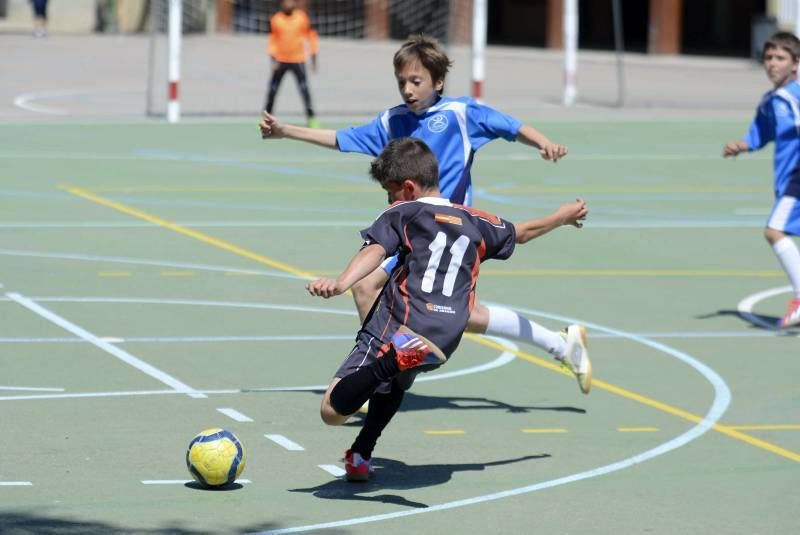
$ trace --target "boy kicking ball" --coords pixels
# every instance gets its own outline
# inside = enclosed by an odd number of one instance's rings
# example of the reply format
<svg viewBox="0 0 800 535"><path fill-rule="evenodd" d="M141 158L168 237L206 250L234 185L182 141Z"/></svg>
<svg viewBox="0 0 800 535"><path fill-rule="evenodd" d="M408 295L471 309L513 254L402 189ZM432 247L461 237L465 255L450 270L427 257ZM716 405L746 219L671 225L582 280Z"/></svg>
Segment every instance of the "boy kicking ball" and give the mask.
<svg viewBox="0 0 800 535"><path fill-rule="evenodd" d="M370 478L372 453L378 438L399 407L405 391L410 387L416 374L434 369L444 364L458 346L475 303L475 290L481 262L490 259L506 259L511 256L517 243L523 244L563 225L581 226L589 211L582 199L563 205L552 214L516 225L495 216L451 202L441 196L438 183L438 164L435 156L424 142L415 138L399 138L391 141L372 163L370 174L387 192L391 204L362 235L365 244L336 279L318 279L305 286L311 295L327 298L342 294L377 268L386 257L397 253L397 266L365 319L356 337L356 344L336 373L323 398L320 417L328 425L342 425L369 399L382 395L380 403L371 403L360 433L344 456L347 480L362 481ZM583 327L574 324L569 329L565 362L575 373L582 391L589 392L592 374Z"/></svg>
<svg viewBox="0 0 800 535"><path fill-rule="evenodd" d="M800 142L800 85L797 80L798 62L800 58L800 40L793 34L786 32L778 32L765 42L762 54L763 66L774 88L763 96L749 130L742 140L727 143L723 150L723 157L735 156L742 152L759 150L772 140L775 144L774 159L775 202L764 232L766 237L788 277L794 292L794 297L789 303L786 313L778 322L778 327L787 328L800 325L800 252L790 236L800 235Z"/></svg>

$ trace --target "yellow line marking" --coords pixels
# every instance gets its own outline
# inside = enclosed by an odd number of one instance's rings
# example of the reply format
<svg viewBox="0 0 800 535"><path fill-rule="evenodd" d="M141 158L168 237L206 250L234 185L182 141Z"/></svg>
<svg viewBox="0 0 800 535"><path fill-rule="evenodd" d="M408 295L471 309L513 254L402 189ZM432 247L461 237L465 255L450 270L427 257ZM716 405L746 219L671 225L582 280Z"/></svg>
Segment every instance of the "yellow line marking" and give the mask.
<svg viewBox="0 0 800 535"><path fill-rule="evenodd" d="M430 435L464 435L466 431L458 429L452 430L424 430L424 433Z"/></svg>
<svg viewBox="0 0 800 535"><path fill-rule="evenodd" d="M605 390L618 395L694 423L699 423L703 421L702 417L686 411L597 379L593 379L593 388ZM800 462L800 454L788 450L738 431L730 427L719 424L713 424L712 429L723 434L796 462ZM513 350L487 339L479 337L475 334L465 333L465 337L475 342L500 351L510 352L523 359L556 372L572 377L573 374L560 366L542 358L517 350Z"/></svg>
<svg viewBox="0 0 800 535"><path fill-rule="evenodd" d="M276 261L205 234L111 200L106 199L80 188L68 186L60 186L63 190L96 203L147 221L263 264L309 279L315 279L313 275L284 263ZM593 387L605 390L692 422L699 423L703 421L702 417L594 378ZM794 461L800 463L800 454L793 452L743 433L732 428L718 424L713 424L712 429L736 439ZM535 356L516 350L511 350L497 343L466 332L465 337L475 342L504 352L509 351L523 359L561 374L572 376L571 372L566 371L558 365Z"/></svg>
<svg viewBox="0 0 800 535"><path fill-rule="evenodd" d="M160 276L171 277L188 277L195 276L197 272L191 271L162 271Z"/></svg>
<svg viewBox="0 0 800 535"><path fill-rule="evenodd" d="M771 278L786 276L782 272L765 270L716 270L676 269L672 270L666 269L604 269L600 270L574 269L532 269L510 270L489 270L481 270L481 275L500 276L557 276L598 277L736 277Z"/></svg>
<svg viewBox="0 0 800 535"><path fill-rule="evenodd" d="M61 189L72 194L101 205L149 222L208 244L228 251L267 266L287 272L306 279L312 280L317 278L310 273L227 242L209 235L166 220L159 217L94 194L81 188L69 186L61 186Z"/></svg>
<svg viewBox="0 0 800 535"><path fill-rule="evenodd" d="M619 432L656 432L660 430L654 427L618 427L617 430Z"/></svg>
<svg viewBox="0 0 800 535"><path fill-rule="evenodd" d="M566 433L569 431L564 428L523 428L520 432L527 433Z"/></svg>
<svg viewBox="0 0 800 535"><path fill-rule="evenodd" d="M102 277L129 277L133 274L130 272L99 272L98 271L97 276Z"/></svg>
<svg viewBox="0 0 800 535"><path fill-rule="evenodd" d="M747 431L770 430L800 430L800 425L788 424L781 425L750 425L732 426L728 426L728 428L733 430L740 431Z"/></svg>
<svg viewBox="0 0 800 535"><path fill-rule="evenodd" d="M199 185L191 186L152 185L148 186L135 186L103 187L93 188L94 192L111 193L238 193L269 193L273 192L302 193L322 193L326 192L361 193L375 193L375 188L371 186L297 186L279 185L275 186L229 185ZM761 187L724 187L707 189L698 187L668 188L661 187L599 186L579 185L575 186L531 186L505 187L491 186L484 188L487 192L504 193L685 193L689 194L696 193L760 193L769 192L769 188Z"/></svg>

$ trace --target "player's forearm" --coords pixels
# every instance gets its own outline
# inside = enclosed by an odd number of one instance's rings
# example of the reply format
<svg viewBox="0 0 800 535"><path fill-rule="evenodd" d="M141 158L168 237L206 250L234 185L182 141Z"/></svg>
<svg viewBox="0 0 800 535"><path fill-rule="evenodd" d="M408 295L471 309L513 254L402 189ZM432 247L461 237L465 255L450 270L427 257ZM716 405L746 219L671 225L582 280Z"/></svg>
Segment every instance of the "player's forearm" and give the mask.
<svg viewBox="0 0 800 535"><path fill-rule="evenodd" d="M564 221L557 211L547 216L515 224L516 236L516 243L523 244L541 236L563 225Z"/></svg>
<svg viewBox="0 0 800 535"><path fill-rule="evenodd" d="M380 244L371 244L360 250L353 258L345 270L337 277L336 282L337 288L343 292L349 289L357 282L378 268L386 255L385 249Z"/></svg>
<svg viewBox="0 0 800 535"><path fill-rule="evenodd" d="M519 131L516 140L523 143L537 148L541 148L552 143L545 135L529 125L523 125Z"/></svg>
<svg viewBox="0 0 800 535"><path fill-rule="evenodd" d="M335 149L337 145L336 134L336 130L324 129L318 129L308 128L296 125L283 125L283 131L284 137L291 139L308 142L319 145L323 147Z"/></svg>

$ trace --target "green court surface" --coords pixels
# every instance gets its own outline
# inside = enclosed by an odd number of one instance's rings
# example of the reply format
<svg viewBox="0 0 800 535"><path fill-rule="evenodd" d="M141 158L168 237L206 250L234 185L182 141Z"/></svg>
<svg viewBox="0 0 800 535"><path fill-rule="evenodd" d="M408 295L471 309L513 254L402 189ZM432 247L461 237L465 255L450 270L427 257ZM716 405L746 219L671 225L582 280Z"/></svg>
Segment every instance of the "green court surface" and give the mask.
<svg viewBox="0 0 800 535"><path fill-rule="evenodd" d="M375 450L377 474L368 484L352 484L335 477L337 462L358 431L359 420L340 428L326 427L318 417L321 391L349 350L358 325L350 298L314 299L303 288L307 276L336 276L360 245L358 232L384 209L386 195L367 178L368 159L289 141L261 141L254 122L204 123L0 124L0 412L4 429L0 465L0 533L233 533L277 530L352 533L795 533L798 528L800 465L800 331L778 332L770 328L790 297L787 281L760 232L772 204L771 153L722 160L721 145L741 134L747 122L561 122L536 125L571 148L569 157L553 166L527 147L496 140L479 151L474 168L475 206L514 221L541 215L578 196L587 198L591 214L584 229L564 228L520 248L509 261L484 263L478 287L480 300L509 306L553 329L577 321L587 325L596 383L589 397L538 348L468 335L446 367L416 383ZM191 437L207 427L225 427L240 437L248 454L242 482L228 491L203 491L186 484L185 449Z"/></svg>

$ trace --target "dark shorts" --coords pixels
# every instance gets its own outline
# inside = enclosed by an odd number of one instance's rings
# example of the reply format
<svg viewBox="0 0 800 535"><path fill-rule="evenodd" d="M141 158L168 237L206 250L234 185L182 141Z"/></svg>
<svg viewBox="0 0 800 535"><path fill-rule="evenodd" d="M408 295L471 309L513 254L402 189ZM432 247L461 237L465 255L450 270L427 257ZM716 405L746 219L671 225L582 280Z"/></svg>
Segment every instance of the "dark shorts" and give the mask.
<svg viewBox="0 0 800 535"><path fill-rule="evenodd" d="M355 346L343 362L333 377L342 378L351 374L358 370L362 367L370 364L376 360L383 344L381 340L363 330L358 333ZM406 390L410 389L416 376L421 372L428 372L438 367L431 366L421 370L416 369L404 371L399 374L391 381L387 381L380 384L375 391L379 393L385 394L390 392L393 383L402 390Z"/></svg>
<svg viewBox="0 0 800 535"><path fill-rule="evenodd" d="M35 16L39 17L46 18L47 0L32 0L33 7Z"/></svg>

